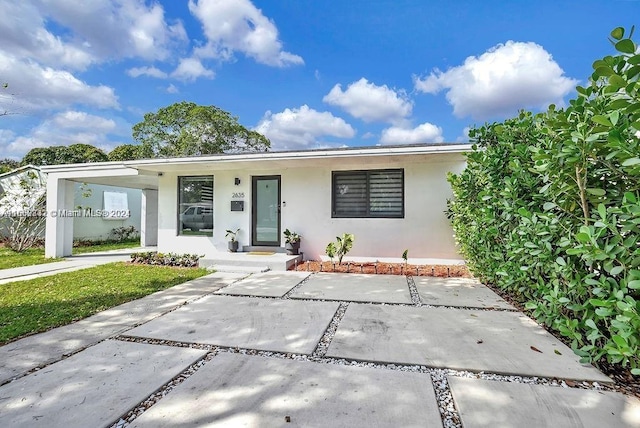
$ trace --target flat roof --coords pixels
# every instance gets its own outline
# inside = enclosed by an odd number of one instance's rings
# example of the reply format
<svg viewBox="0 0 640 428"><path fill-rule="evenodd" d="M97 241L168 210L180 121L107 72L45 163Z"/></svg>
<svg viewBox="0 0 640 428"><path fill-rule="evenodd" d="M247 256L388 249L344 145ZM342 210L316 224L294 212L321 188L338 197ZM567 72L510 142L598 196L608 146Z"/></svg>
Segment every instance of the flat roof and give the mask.
<svg viewBox="0 0 640 428"><path fill-rule="evenodd" d="M471 150L471 144L418 144L414 145L381 146L363 147L351 147L324 149L316 149L297 151L246 152L171 158L158 158L143 160L125 161L125 165L137 167L165 164L199 163L260 160L285 160L354 157L364 156L391 155L427 154L446 153L461 153Z"/></svg>

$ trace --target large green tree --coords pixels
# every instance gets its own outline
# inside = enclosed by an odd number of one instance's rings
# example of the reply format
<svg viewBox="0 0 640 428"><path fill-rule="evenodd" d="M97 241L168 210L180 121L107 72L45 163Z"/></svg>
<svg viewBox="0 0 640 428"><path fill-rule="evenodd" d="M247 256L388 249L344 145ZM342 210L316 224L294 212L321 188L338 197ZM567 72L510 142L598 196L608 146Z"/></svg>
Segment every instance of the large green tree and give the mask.
<svg viewBox="0 0 640 428"><path fill-rule="evenodd" d="M123 144L114 148L108 155L109 161L121 161L141 159L144 158L142 151L142 147L138 145L128 144Z"/></svg>
<svg viewBox="0 0 640 428"><path fill-rule="evenodd" d="M0 159L0 174L2 174L13 170L19 167L20 166L20 162L7 158L3 159Z"/></svg>
<svg viewBox="0 0 640 428"><path fill-rule="evenodd" d="M227 112L215 106L202 106L189 102L180 102L160 109L155 113L149 113L144 116L144 120L133 127L133 139L141 144L143 157L174 156L189 156L233 152L244 152L267 151L270 147L270 142L266 137L239 124L238 119Z"/></svg>
<svg viewBox="0 0 640 428"><path fill-rule="evenodd" d="M41 148L35 148L29 151L22 160L23 165L31 164L36 166L49 165L78 163L97 162L109 161L107 155L101 150L91 145L85 144L73 144L68 146L53 146Z"/></svg>

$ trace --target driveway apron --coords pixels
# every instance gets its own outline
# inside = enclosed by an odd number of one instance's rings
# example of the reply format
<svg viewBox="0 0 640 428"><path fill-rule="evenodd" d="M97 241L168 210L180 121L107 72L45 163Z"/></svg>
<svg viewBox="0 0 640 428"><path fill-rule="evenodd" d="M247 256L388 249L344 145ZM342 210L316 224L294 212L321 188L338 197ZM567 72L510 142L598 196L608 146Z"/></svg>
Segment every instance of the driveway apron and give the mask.
<svg viewBox="0 0 640 428"><path fill-rule="evenodd" d="M83 321L92 333L75 346L46 353L53 342L58 329L1 347L0 426L41 426L54 427L271 426L428 427L541 426L640 426L640 400L606 389L611 380L592 366L582 364L569 348L477 281L468 279L325 273L267 272L240 279L211 276L176 287L172 298L165 302L157 296L143 305L132 302ZM59 329L68 342L81 331L70 326ZM4 358L31 361L26 364L6 364ZM126 321L115 322L122 313L130 314Z"/></svg>

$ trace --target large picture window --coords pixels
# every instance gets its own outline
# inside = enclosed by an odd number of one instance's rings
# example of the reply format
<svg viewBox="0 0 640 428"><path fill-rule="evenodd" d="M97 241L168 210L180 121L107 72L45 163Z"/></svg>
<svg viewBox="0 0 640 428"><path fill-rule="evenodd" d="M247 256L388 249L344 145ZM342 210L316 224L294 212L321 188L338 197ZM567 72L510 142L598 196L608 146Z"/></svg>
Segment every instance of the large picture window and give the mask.
<svg viewBox="0 0 640 428"><path fill-rule="evenodd" d="M213 209L213 176L189 176L187 177L179 177L178 184L178 192L179 196L178 213L179 218L178 225L178 233L181 235L201 235L212 236L214 224Z"/></svg>
<svg viewBox="0 0 640 428"><path fill-rule="evenodd" d="M332 218L404 218L404 170L400 169L390 170L344 171L334 171L332 175Z"/></svg>

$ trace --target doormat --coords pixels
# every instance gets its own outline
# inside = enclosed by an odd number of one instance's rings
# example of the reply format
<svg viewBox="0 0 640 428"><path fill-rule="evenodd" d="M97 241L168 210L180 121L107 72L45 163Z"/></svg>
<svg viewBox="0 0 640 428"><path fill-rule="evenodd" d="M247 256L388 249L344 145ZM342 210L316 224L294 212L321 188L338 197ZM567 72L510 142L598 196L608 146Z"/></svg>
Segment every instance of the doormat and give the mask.
<svg viewBox="0 0 640 428"><path fill-rule="evenodd" d="M262 251L252 251L247 254L249 255L274 255L275 253L276 252Z"/></svg>

